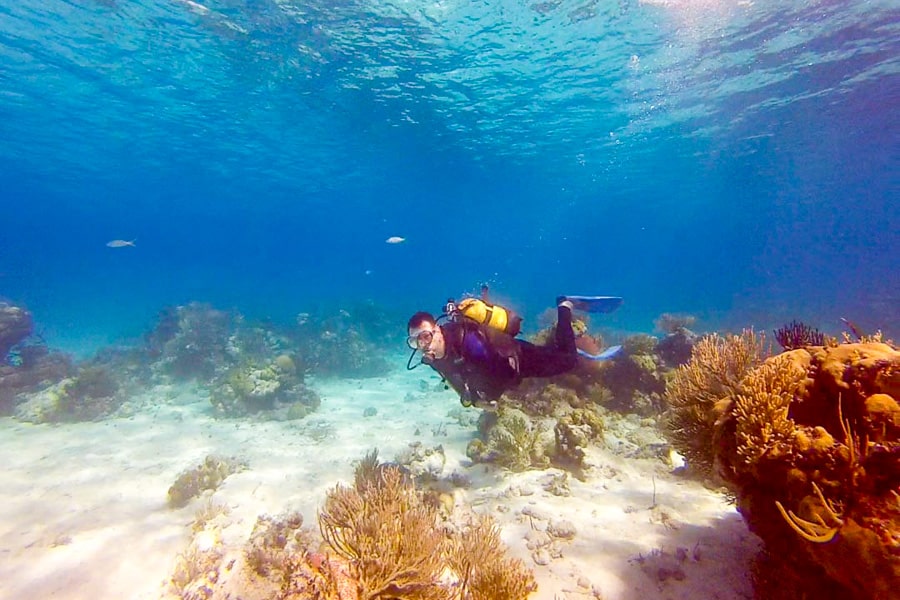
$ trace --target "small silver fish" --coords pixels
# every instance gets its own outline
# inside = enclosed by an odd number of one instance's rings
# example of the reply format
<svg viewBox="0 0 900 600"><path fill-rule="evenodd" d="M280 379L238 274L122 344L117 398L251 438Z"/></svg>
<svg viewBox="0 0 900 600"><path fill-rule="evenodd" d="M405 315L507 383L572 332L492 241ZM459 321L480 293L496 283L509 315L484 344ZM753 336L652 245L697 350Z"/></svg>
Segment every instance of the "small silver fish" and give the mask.
<svg viewBox="0 0 900 600"><path fill-rule="evenodd" d="M398 244L406 241L406 238L398 236L391 236L384 241L389 244Z"/></svg>
<svg viewBox="0 0 900 600"><path fill-rule="evenodd" d="M118 239L107 242L106 245L107 247L118 248L130 246L131 247L135 247L136 239L129 241Z"/></svg>

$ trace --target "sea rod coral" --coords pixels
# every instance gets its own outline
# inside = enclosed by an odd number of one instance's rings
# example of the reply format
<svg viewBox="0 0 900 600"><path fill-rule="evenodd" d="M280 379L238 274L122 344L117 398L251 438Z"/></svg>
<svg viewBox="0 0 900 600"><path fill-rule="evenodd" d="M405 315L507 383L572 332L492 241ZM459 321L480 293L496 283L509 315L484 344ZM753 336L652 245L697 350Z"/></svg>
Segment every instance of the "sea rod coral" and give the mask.
<svg viewBox="0 0 900 600"><path fill-rule="evenodd" d="M377 464L373 454L357 468L354 487L338 486L331 491L319 516L320 531L331 549L347 562L350 577L357 583L360 599L395 598L450 600L456 598L479 600L523 599L536 589L532 576L521 561L504 557L499 535L492 521L486 517L478 518L460 533L451 534L440 525L438 507L425 502L408 477L397 466Z"/></svg>

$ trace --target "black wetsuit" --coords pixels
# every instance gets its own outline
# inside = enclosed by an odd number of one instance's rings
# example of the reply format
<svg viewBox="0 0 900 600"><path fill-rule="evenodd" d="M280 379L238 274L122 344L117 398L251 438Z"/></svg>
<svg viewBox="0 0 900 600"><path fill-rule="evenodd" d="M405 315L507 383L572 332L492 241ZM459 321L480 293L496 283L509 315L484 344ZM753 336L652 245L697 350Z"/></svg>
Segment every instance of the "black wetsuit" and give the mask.
<svg viewBox="0 0 900 600"><path fill-rule="evenodd" d="M541 346L519 339L464 318L440 326L445 340L445 357L427 361L460 396L461 401L465 406L497 400L503 392L516 386L524 377L549 377L565 373L577 365L577 353L570 309L562 305L558 309L558 321L554 343Z"/></svg>

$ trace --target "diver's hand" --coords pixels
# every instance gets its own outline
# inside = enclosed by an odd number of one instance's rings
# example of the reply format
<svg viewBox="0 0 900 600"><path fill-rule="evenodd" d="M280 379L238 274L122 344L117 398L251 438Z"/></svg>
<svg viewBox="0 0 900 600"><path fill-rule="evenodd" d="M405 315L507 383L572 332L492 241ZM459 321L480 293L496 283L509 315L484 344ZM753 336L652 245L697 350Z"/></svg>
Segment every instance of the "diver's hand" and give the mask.
<svg viewBox="0 0 900 600"><path fill-rule="evenodd" d="M466 383L463 390L460 393L460 400L462 405L467 408L472 406L478 402L483 394L472 389L468 383Z"/></svg>
<svg viewBox="0 0 900 600"><path fill-rule="evenodd" d="M460 400L462 405L467 408L474 406L481 409L492 410L498 406L498 401L488 399L487 393L481 390L473 390L467 386L464 393L460 394Z"/></svg>

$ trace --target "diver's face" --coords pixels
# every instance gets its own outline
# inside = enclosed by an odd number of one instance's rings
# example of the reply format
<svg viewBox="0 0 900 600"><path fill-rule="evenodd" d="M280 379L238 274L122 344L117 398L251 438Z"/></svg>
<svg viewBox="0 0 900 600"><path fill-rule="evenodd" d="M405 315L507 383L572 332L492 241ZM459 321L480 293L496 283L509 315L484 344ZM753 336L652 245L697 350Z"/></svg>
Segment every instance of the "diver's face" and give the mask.
<svg viewBox="0 0 900 600"><path fill-rule="evenodd" d="M427 360L440 359L444 357L445 353L445 342L440 327L435 324L424 322L420 327L409 330L408 344L423 353L423 358Z"/></svg>

